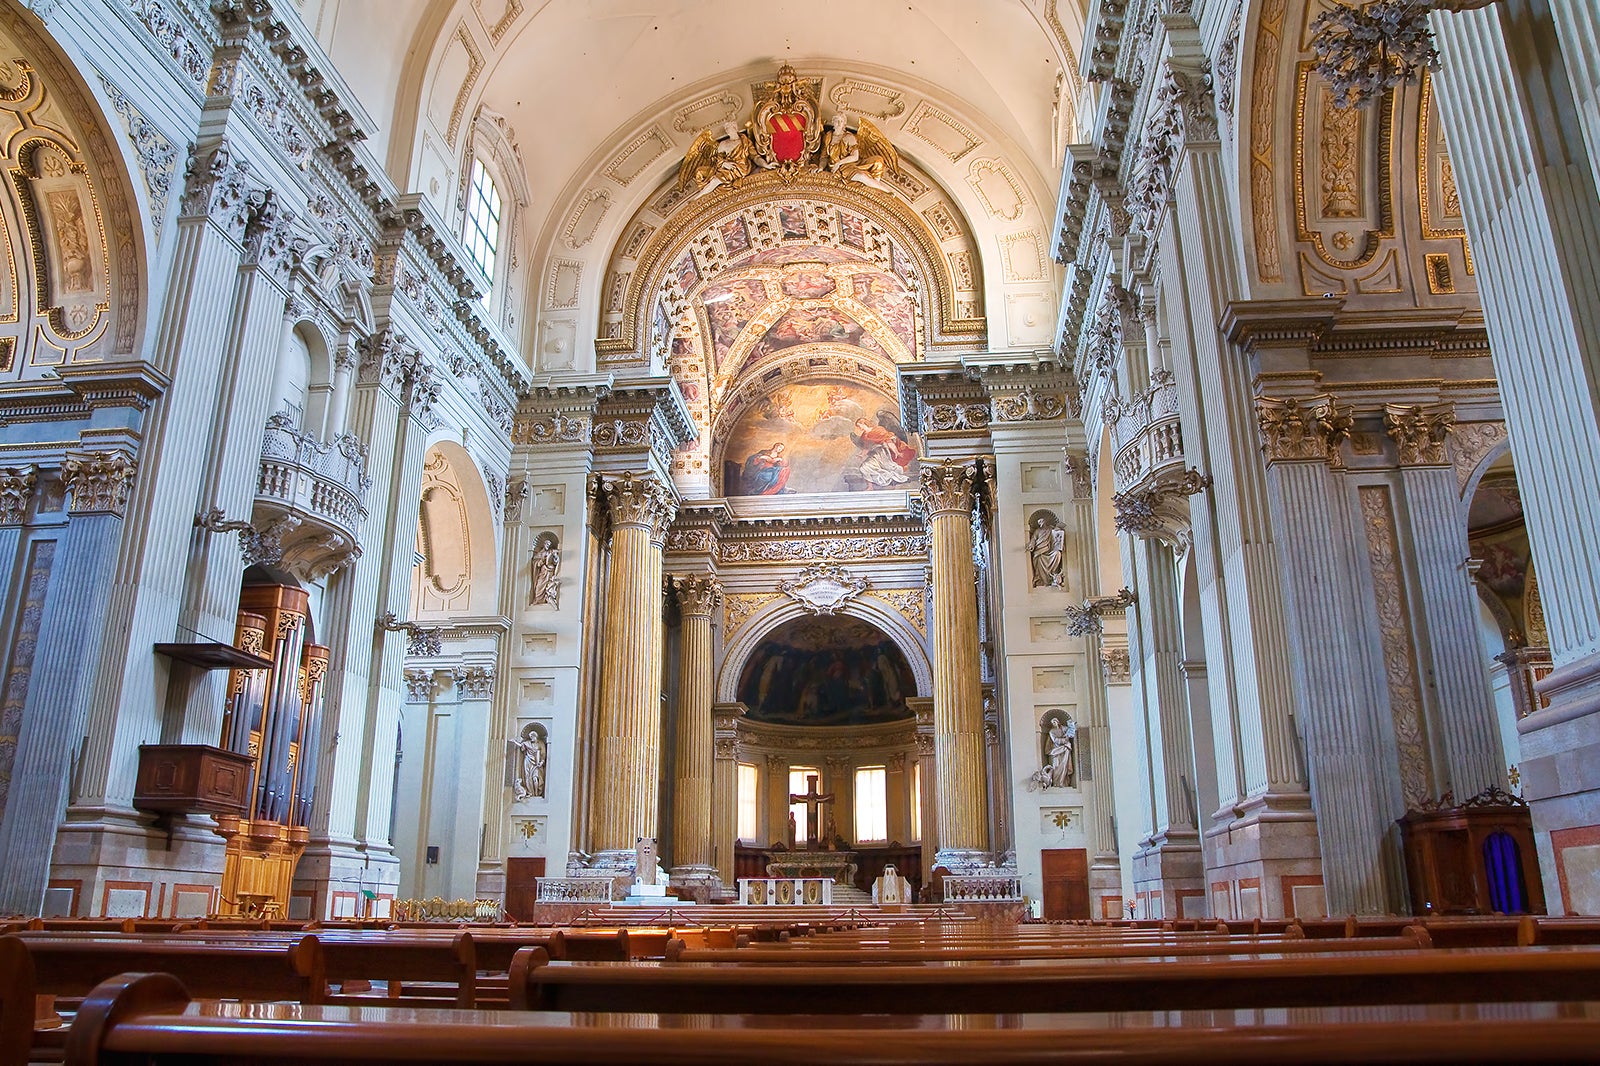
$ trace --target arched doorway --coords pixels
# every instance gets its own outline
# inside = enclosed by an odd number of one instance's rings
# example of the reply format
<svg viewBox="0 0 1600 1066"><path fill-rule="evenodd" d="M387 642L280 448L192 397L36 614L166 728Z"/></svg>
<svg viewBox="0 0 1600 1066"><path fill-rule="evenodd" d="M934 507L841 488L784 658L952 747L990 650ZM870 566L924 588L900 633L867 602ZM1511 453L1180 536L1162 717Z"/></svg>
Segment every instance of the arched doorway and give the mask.
<svg viewBox="0 0 1600 1066"><path fill-rule="evenodd" d="M756 644L738 671L737 697L748 709L738 732L738 824L735 868L737 876L833 876L836 902L856 898L850 889L865 893L886 865L893 865L917 887L921 881L919 778L915 716L916 682L909 659L887 632L860 618L836 615L806 615L777 625Z"/></svg>

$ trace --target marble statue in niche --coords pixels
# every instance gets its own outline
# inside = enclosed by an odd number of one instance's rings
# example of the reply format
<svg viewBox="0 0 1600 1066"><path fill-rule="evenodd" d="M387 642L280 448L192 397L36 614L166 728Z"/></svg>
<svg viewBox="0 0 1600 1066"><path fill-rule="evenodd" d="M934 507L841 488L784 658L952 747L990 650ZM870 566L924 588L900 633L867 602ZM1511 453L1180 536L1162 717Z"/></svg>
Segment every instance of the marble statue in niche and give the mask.
<svg viewBox="0 0 1600 1066"><path fill-rule="evenodd" d="M514 757L513 788L517 800L540 799L545 797L546 769L548 754L548 745L544 729L536 723L528 723L521 731L517 740L511 742Z"/></svg>
<svg viewBox="0 0 1600 1066"><path fill-rule="evenodd" d="M1029 790L1076 787L1075 754L1077 724L1071 716L1059 710L1047 712L1040 724L1040 750L1042 766L1028 779Z"/></svg>
<svg viewBox="0 0 1600 1066"><path fill-rule="evenodd" d="M542 605L559 607L559 584L557 576L560 563L560 549L556 534L546 531L538 537L530 561L530 593L529 606Z"/></svg>
<svg viewBox="0 0 1600 1066"><path fill-rule="evenodd" d="M1048 510L1038 510L1031 516L1028 546L1031 561L1032 587L1061 587L1063 583L1063 564L1065 533L1056 515Z"/></svg>

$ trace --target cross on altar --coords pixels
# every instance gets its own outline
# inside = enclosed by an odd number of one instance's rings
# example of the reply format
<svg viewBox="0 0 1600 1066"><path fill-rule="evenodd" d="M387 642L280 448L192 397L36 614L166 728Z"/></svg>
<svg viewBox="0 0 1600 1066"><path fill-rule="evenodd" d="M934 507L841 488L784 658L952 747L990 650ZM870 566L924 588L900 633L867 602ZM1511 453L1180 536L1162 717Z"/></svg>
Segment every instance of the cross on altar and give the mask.
<svg viewBox="0 0 1600 1066"><path fill-rule="evenodd" d="M819 812L822 804L834 802L834 794L819 794L817 789L818 779L817 775L807 775L808 791L803 794L790 794L789 799L790 804L803 803L806 807L807 845L813 847L817 845L819 828Z"/></svg>

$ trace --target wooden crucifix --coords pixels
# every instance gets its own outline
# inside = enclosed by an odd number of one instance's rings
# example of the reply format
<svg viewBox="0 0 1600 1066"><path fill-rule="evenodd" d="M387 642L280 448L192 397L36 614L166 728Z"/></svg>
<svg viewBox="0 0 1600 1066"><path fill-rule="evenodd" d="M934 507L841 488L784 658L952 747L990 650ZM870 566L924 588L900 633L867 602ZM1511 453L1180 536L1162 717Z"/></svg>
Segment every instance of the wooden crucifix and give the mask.
<svg viewBox="0 0 1600 1066"><path fill-rule="evenodd" d="M790 793L789 800L791 804L803 803L806 807L807 847L814 848L818 845L819 815L821 804L834 802L834 794L822 794L818 792L818 777L814 775L807 775L808 791L803 794Z"/></svg>

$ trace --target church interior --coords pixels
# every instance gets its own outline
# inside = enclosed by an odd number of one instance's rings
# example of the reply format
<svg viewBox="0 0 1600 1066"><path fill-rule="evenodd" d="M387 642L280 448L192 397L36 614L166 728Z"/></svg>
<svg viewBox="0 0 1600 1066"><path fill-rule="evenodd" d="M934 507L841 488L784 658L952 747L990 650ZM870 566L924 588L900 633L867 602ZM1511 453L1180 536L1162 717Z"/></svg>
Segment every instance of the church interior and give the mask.
<svg viewBox="0 0 1600 1066"><path fill-rule="evenodd" d="M1592 0L656 0L0 0L0 635L0 1062L314 1061L324 1025L351 1061L502 1061L532 1040L554 1061L877 1061L852 1029L913 1028L895 1061L1033 1061L1067 1045L1117 1061L1584 1061L1600 1041L1600 15Z"/></svg>

